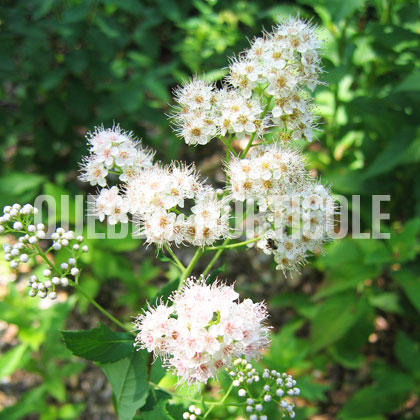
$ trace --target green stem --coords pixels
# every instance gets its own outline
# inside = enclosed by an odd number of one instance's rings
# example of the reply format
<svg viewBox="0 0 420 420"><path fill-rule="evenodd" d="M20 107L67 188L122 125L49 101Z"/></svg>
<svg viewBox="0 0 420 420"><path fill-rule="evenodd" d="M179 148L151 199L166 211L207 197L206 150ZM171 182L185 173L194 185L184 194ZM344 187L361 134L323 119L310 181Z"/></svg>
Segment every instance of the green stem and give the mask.
<svg viewBox="0 0 420 420"><path fill-rule="evenodd" d="M192 271L194 267L204 252L203 248L198 248L196 252L190 262L188 266L186 267L181 276L180 283L178 287L178 291L182 286L186 279L188 278Z"/></svg>
<svg viewBox="0 0 420 420"><path fill-rule="evenodd" d="M112 315L90 296L81 288L80 288L79 284L72 281L70 284L77 290L91 303L102 313L109 319L117 325L123 329L135 335L131 330L127 328L117 319ZM49 261L44 252L40 248L36 243L35 248L38 254L51 268L57 275L61 276L60 272L54 265L51 261Z"/></svg>
<svg viewBox="0 0 420 420"><path fill-rule="evenodd" d="M233 155L237 157L237 153L235 151L232 147L229 141L226 140L223 136L219 136L219 138L225 145L227 149L227 153L229 150Z"/></svg>
<svg viewBox="0 0 420 420"><path fill-rule="evenodd" d="M218 250L209 263L205 269L202 274L204 277L207 276L210 271L224 250L226 245L230 242L230 239L226 239L223 243L220 249L218 249Z"/></svg>
<svg viewBox="0 0 420 420"><path fill-rule="evenodd" d="M233 380L229 388L224 396L220 402L218 402L211 404L211 403L206 405L210 405L210 406L207 411L203 416L203 419L206 419L211 412L213 410L215 406L218 406L223 405L230 394L233 388Z"/></svg>
<svg viewBox="0 0 420 420"><path fill-rule="evenodd" d="M171 249L170 246L165 243L164 242L164 246L167 251L171 256L176 264L180 269L183 272L186 268Z"/></svg>
<svg viewBox="0 0 420 420"><path fill-rule="evenodd" d="M259 240L263 237L263 235L258 237L241 242L232 244L228 244L219 246L211 247L207 247L206 250L207 251L219 250L230 249L244 246L248 244L253 243Z"/></svg>
<svg viewBox="0 0 420 420"><path fill-rule="evenodd" d="M128 332L129 332L133 335L136 335L133 332L117 319L107 311L94 299L90 296L77 284L73 282L72 283L73 287L79 292L105 316L121 328Z"/></svg>

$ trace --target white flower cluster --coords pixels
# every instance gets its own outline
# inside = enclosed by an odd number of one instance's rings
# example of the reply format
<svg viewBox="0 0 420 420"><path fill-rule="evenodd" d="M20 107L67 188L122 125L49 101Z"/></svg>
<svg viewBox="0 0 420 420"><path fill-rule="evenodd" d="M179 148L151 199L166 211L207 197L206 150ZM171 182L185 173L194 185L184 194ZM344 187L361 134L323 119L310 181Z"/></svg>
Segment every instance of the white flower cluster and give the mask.
<svg viewBox="0 0 420 420"><path fill-rule="evenodd" d="M29 204L22 206L15 204L12 206L6 206L3 210L3 216L0 217L0 233L16 233L21 234L15 244L3 244L4 255L4 259L9 262L11 268L17 269L20 263L28 263L30 258L40 254L38 242L46 238L46 228L43 223L33 224L33 216L38 213L38 209ZM30 289L29 296L33 297L38 296L41 298L49 297L51 299L56 299L56 286L60 285L65 287L69 285L68 275L77 278L80 272L76 262L82 253L88 252L88 246L81 243L85 240L81 235L76 237L73 231L67 231L62 228L57 228L55 232L51 236L52 242L51 249L57 251L63 248L67 247L72 254L67 263L62 263L60 267L51 266L43 271L44 282L34 275L30 276L27 284Z"/></svg>
<svg viewBox="0 0 420 420"><path fill-rule="evenodd" d="M289 398L300 394L300 389L296 387L296 382L292 376L285 373L280 373L275 370L271 370L265 369L262 374L257 373L255 368L244 358L239 358L235 360L229 373L233 380L233 386L239 388L238 393L239 397L246 398L246 412L250 415L249 420L268 420L267 415L263 414L265 404L271 403L275 403L279 406L282 418L288 416L291 418L295 418L294 405ZM258 382L262 388L262 392L258 392L258 397L254 397L250 394L249 385ZM246 386L242 387L244 383Z"/></svg>
<svg viewBox="0 0 420 420"><path fill-rule="evenodd" d="M335 208L334 201L329 191L322 185L315 182L311 182L299 188L291 194L286 196L273 196L268 198L267 210L262 213L263 221L260 232L264 234L263 238L257 243L257 247L261 249L267 254L272 254L277 265L276 269L287 270L295 270L306 263L306 258L313 254L320 254L325 243L329 241L333 232Z"/></svg>
<svg viewBox="0 0 420 420"><path fill-rule="evenodd" d="M267 254L273 254L277 265L277 269L288 270L295 270L304 263L309 255L320 252L332 233L334 212L334 203L331 195L327 189L309 176L303 158L299 152L288 147L281 146L278 142L270 145L258 147L251 151L248 158L244 159L233 158L227 168L227 173L231 182L230 191L232 199L240 201L251 199L258 203L258 210L262 220L257 232L257 236L264 236L256 245Z"/></svg>
<svg viewBox="0 0 420 420"><path fill-rule="evenodd" d="M206 144L213 138L220 135L235 134L238 139L248 135L255 135L262 136L269 125L269 117L262 117L263 109L260 99L244 98L237 89L228 89L224 88L219 90L199 79L193 79L183 87L176 89L175 98L178 106L172 117L178 136L182 137L188 145Z"/></svg>
<svg viewBox="0 0 420 420"><path fill-rule="evenodd" d="M259 351L268 345L268 328L263 324L267 316L265 303L254 303L248 298L239 304L237 294L232 287L217 282L207 286L204 279L189 278L183 288L171 296L172 305L168 306L161 303L155 308L151 307L136 319L135 328L139 331L135 341L135 345L163 358L168 366L174 370L176 374L189 384L200 382L206 383L208 379L216 376L219 370L230 366L233 359L244 355L247 359L259 357Z"/></svg>
<svg viewBox="0 0 420 420"><path fill-rule="evenodd" d="M225 198L221 197L215 189L201 182L193 166L187 166L175 163L167 167L156 165L150 168L145 168L123 185L121 195L119 188L115 186L102 189L96 199L94 213L102 222L107 215L109 224L128 222L128 214L132 215L139 225L138 233L145 235L147 243L154 243L161 246L165 243L183 244L187 243L196 246L212 245L215 241L229 237L229 224L230 208ZM186 214L186 203L189 199L189 214Z"/></svg>
<svg viewBox="0 0 420 420"><path fill-rule="evenodd" d="M238 138L248 135L262 136L268 127L276 125L283 130L284 137L295 140L304 139L311 141L317 124L309 94L320 82L319 77L321 70L319 54L320 45L313 26L299 19L291 19L274 28L272 32L254 40L249 49L243 52L237 59L233 59L229 67L229 74L226 79L227 87L218 90L215 86L197 78L193 79L175 91L176 110L172 117L178 136L183 138L189 145L206 144L213 138L233 133ZM267 114L271 107L271 113Z"/></svg>
<svg viewBox="0 0 420 420"><path fill-rule="evenodd" d="M288 194L304 183L308 177L303 158L301 154L289 147L285 147L278 143L274 143L267 146L262 146L252 149L246 159L232 158L227 168L227 173L230 180L230 189L232 199L239 201L243 201L247 199L255 199L263 211L267 208L267 200L269 196Z"/></svg>
<svg viewBox="0 0 420 420"><path fill-rule="evenodd" d="M125 182L135 176L143 168L152 167L153 161L154 153L142 147L139 141L134 138L131 132L126 132L117 125L112 128L96 127L93 133L89 132L86 137L88 141L90 154L82 163L80 179L93 185L106 186L107 182L106 178L111 170L118 172L121 181Z"/></svg>
<svg viewBox="0 0 420 420"><path fill-rule="evenodd" d="M312 106L305 89L312 90L320 83L319 78L321 71L319 52L320 44L313 26L299 19L289 19L264 36L256 39L252 42L250 49L241 54L239 58L231 62L228 81L246 97L250 97L259 89L274 99L274 107L272 111L273 121L282 128L291 133L291 138L296 140L303 138L309 141L313 140L313 131L316 126L316 119L312 111Z"/></svg>

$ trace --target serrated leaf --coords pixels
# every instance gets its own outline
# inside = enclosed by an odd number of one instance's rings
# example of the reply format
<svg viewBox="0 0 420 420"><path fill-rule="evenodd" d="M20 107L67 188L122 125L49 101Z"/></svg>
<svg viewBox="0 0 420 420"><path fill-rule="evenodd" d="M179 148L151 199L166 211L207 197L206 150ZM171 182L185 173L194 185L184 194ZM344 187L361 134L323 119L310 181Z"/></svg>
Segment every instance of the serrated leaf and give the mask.
<svg viewBox="0 0 420 420"><path fill-rule="evenodd" d="M133 337L131 334L122 332L113 332L101 323L100 327L84 331L62 331L63 340L68 349L74 354L80 357L90 360L103 363L115 362L127 356L134 351L133 344Z"/></svg>
<svg viewBox="0 0 420 420"><path fill-rule="evenodd" d="M150 389L147 377L147 353L144 351L134 351L129 356L113 363L102 364L101 367L108 379L112 387L114 398L114 404L119 420L132 420L137 410L145 405Z"/></svg>

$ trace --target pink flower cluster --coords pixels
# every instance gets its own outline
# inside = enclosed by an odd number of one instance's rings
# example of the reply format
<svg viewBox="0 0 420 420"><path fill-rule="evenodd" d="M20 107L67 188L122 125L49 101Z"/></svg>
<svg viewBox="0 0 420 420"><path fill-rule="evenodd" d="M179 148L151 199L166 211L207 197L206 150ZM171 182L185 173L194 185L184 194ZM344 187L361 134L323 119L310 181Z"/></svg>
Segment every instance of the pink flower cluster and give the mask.
<svg viewBox="0 0 420 420"><path fill-rule="evenodd" d="M233 360L244 355L248 359L257 358L260 351L268 345L268 327L263 324L267 316L265 303L255 303L250 299L246 299L242 302L238 301L239 296L232 287L218 282L207 285L204 278L199 279L189 278L181 290L174 293L170 298L171 306L161 303L156 308L151 307L136 319L135 327L138 332L135 343L136 346L154 353L155 357L161 356L168 367L189 384L200 382L204 383L215 376L220 369L231 366Z"/></svg>

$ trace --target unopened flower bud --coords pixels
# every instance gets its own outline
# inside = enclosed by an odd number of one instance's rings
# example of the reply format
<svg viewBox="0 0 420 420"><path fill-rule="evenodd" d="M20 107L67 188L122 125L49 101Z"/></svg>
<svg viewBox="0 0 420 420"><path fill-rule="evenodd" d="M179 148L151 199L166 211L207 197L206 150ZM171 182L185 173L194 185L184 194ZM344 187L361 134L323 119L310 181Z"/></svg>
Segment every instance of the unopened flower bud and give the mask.
<svg viewBox="0 0 420 420"><path fill-rule="evenodd" d="M19 231L23 229L23 226L21 222L15 222L13 225L13 229Z"/></svg>
<svg viewBox="0 0 420 420"><path fill-rule="evenodd" d="M79 273L79 269L75 267L73 268L72 268L70 272L72 276L77 276Z"/></svg>
<svg viewBox="0 0 420 420"><path fill-rule="evenodd" d="M61 249L62 246L61 245L59 242L54 242L52 248L53 246L53 249L57 251Z"/></svg>

